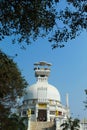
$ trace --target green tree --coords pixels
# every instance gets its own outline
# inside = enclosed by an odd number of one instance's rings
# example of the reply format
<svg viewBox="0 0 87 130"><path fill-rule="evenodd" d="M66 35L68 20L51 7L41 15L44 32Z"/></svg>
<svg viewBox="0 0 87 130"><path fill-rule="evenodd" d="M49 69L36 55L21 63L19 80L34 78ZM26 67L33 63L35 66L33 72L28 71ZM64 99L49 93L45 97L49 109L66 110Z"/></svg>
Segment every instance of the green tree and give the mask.
<svg viewBox="0 0 87 130"><path fill-rule="evenodd" d="M85 108L87 108L87 89L85 89L86 99L86 100L82 102L85 104Z"/></svg>
<svg viewBox="0 0 87 130"><path fill-rule="evenodd" d="M61 44L65 42L66 42L70 39L74 39L77 36L83 31L81 30L87 30L87 1L85 0L65 0L64 3L65 7L62 7L62 5L58 5L62 2L58 0L14 0L0 0L0 40L1 40L6 36L17 35L17 39L13 39L13 43L17 40L18 40L20 44L23 40L24 41L28 44L33 40L31 39L35 40L39 37L45 37L48 35L48 37L48 39L50 42L54 41L53 48L58 47L63 47L65 46ZM51 31L51 35L49 35L48 34L50 33ZM60 8L61 6L61 10Z"/></svg>
<svg viewBox="0 0 87 130"><path fill-rule="evenodd" d="M2 129L7 130L13 130L11 129L16 130L27 130L27 125L26 121L27 123L27 118L18 116L19 115L13 114L12 115L11 114L9 118L8 116L2 117L3 118L3 122L1 122L0 126L0 130L4 130Z"/></svg>
<svg viewBox="0 0 87 130"><path fill-rule="evenodd" d="M22 96L22 95L24 91L25 86L26 88L27 83L23 76L22 77L21 73L18 68L16 63L13 62L13 59L10 58L5 54L1 51L0 52L0 103L5 105L7 108L13 105L14 105L14 104L16 100L17 96Z"/></svg>
<svg viewBox="0 0 87 130"><path fill-rule="evenodd" d="M8 130L13 130L11 129L18 130L27 130L27 123L26 125L27 118L25 117L21 117L15 114L12 114L10 118L9 119L8 124L7 122ZM12 124L12 125L11 126L11 124Z"/></svg>
<svg viewBox="0 0 87 130"><path fill-rule="evenodd" d="M12 59L11 59L5 54L1 51L0 52L0 130L7 130L6 127L7 127L6 123L9 121L9 117L11 113L11 108L14 108L17 103L16 100L17 100L17 96L21 96L20 97L23 95L24 91L24 89L27 85L27 83L23 76L22 77L21 73L18 68L16 64L17 63L14 63Z"/></svg>
<svg viewBox="0 0 87 130"><path fill-rule="evenodd" d="M73 120L71 117L67 119L67 121L62 124L61 123L62 130L79 130L80 129L79 122L80 124L80 120L76 118Z"/></svg>

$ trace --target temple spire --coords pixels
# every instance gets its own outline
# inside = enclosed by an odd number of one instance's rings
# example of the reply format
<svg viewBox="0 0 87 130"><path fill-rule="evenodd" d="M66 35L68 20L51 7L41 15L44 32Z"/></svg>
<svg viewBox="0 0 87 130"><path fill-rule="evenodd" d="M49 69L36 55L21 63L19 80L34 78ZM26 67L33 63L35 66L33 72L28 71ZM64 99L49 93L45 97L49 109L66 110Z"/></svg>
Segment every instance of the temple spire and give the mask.
<svg viewBox="0 0 87 130"><path fill-rule="evenodd" d="M37 77L38 81L47 81L48 77L50 73L50 67L52 64L42 61L34 64L35 66L34 71L35 69L35 77Z"/></svg>
<svg viewBox="0 0 87 130"><path fill-rule="evenodd" d="M66 107L69 108L69 104L68 93L66 95Z"/></svg>

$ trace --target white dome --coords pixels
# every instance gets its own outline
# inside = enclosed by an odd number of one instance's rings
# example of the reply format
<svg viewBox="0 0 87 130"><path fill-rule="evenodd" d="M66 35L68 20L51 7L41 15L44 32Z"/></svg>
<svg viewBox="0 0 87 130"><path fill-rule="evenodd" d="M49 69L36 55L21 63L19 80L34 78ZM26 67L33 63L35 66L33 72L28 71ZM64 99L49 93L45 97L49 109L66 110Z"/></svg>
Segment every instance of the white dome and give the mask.
<svg viewBox="0 0 87 130"><path fill-rule="evenodd" d="M27 90L26 94L24 98L24 100L35 99L43 99L52 100L56 100L60 102L60 96L59 91L56 89L57 88L51 85L47 83L49 82L36 82L38 83L34 84L33 85L28 87Z"/></svg>

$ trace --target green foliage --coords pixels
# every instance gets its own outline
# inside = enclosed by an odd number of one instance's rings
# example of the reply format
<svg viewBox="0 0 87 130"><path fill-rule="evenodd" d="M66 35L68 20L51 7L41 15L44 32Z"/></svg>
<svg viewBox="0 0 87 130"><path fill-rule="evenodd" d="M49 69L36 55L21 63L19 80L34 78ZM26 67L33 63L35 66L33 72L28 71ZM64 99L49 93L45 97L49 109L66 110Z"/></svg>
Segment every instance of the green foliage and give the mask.
<svg viewBox="0 0 87 130"><path fill-rule="evenodd" d="M14 63L12 59L11 59L1 51L0 52L0 130L10 130L10 128L8 129L7 127L9 123L9 127L12 126L11 123L11 121L9 121L10 109L14 107L16 103L17 106L16 98L17 100L17 96L21 96L20 97L22 96L24 92L24 88L27 86L27 82L25 81L24 77L22 77L21 73L18 68L16 64L17 63ZM16 128L14 129L16 130Z"/></svg>
<svg viewBox="0 0 87 130"><path fill-rule="evenodd" d="M0 130L27 130L27 124L25 123L27 120L27 118L18 116L19 115L13 114L9 117L8 116L2 117L2 119L0 125Z"/></svg>
<svg viewBox="0 0 87 130"><path fill-rule="evenodd" d="M63 46L59 43L66 42L70 39L74 39L77 36L83 31L81 30L87 30L87 1L85 0L66 0L66 4L65 2L66 8L62 8L62 5L60 5L61 7L61 9L59 9L59 5L57 5L61 2L58 0L34 0L1 0L0 3L0 40L1 40L6 36L17 35L17 39L13 39L13 43L15 43L15 40L18 40L19 43L23 43L21 42L24 41L28 44L33 40L31 39L35 40L39 37L46 37L51 31L51 36L47 39L51 42L53 41L55 44L52 45L54 49L56 47L64 47L64 44ZM62 25L61 27L59 26Z"/></svg>
<svg viewBox="0 0 87 130"><path fill-rule="evenodd" d="M53 27L55 23L55 11L52 6L54 6L51 4L55 3L51 0L45 0L47 1L39 0L23 0L17 1L19 0L3 0L1 1L0 2L0 11L1 13L0 18L1 26L0 30L1 34L1 39L5 38L3 37L5 36L9 36L13 34L16 35L20 34L18 41L21 42L25 39L28 44L30 41L30 36L34 37L32 38L35 39L40 33L42 28L43 30L44 28L45 32L46 32L52 28L54 28Z"/></svg>
<svg viewBox="0 0 87 130"><path fill-rule="evenodd" d="M67 129L72 130L79 130L80 129L79 122L80 124L80 120L76 118L74 119L72 119L71 117L69 118L62 124L61 123L62 130L69 130Z"/></svg>
<svg viewBox="0 0 87 130"><path fill-rule="evenodd" d="M9 118L9 122L10 121L12 125L11 124L8 128L8 130L16 129L14 130L27 130L27 128L26 121L29 120L25 117L21 117L15 114L11 115L11 117Z"/></svg>
<svg viewBox="0 0 87 130"><path fill-rule="evenodd" d="M7 102L5 103L9 102L8 106L11 102L11 101L14 102L17 97L17 96L21 96L22 95L24 90L22 90L26 87L27 83L24 78L24 77L21 76L21 73L18 68L16 64L17 63L14 63L12 59L11 59L2 52L0 50L0 103Z"/></svg>
<svg viewBox="0 0 87 130"><path fill-rule="evenodd" d="M85 108L87 108L87 89L85 89L86 99L86 100L82 102L85 104Z"/></svg>

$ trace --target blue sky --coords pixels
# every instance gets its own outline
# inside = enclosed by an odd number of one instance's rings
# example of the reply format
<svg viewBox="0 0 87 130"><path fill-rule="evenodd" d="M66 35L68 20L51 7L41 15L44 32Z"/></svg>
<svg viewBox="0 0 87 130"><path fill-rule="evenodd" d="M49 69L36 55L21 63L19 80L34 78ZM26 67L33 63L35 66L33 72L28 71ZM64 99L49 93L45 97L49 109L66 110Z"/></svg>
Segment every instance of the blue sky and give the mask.
<svg viewBox="0 0 87 130"><path fill-rule="evenodd" d="M18 56L14 58L14 60L18 65L19 69L21 70L22 74L30 85L31 85L36 82L36 80L34 76L34 69L33 71L34 65L32 65L36 62L40 61L44 61L52 63L51 72L49 78L49 83L53 85L59 90L61 97L61 101L64 105L66 103L65 100L66 93L70 94L69 95L69 102L71 113L73 113L73 115L71 116L78 117L78 116L81 118L87 117L87 109L85 112L84 110L84 106L83 102L85 99L85 94L84 90L87 89L87 32L83 32L81 35L74 40L70 41L67 42L65 47L61 49L59 48L52 50L51 45L52 44L48 42L47 39L43 39L39 38L37 41L32 43L31 45L27 46L26 50L21 50L19 45L18 44L12 45L11 42L11 38L6 38L0 43L0 47L2 50L3 51L10 56L14 56L17 52Z"/></svg>

